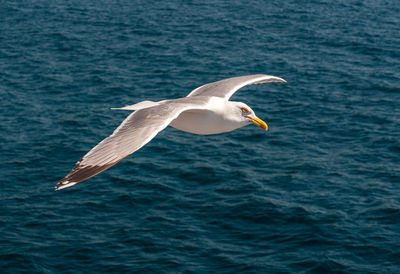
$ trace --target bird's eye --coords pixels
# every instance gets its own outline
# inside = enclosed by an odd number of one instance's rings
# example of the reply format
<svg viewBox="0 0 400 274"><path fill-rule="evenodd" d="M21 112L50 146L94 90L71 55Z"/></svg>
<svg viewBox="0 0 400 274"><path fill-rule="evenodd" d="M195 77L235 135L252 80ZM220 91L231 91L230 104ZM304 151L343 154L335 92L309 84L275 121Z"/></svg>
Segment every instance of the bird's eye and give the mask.
<svg viewBox="0 0 400 274"><path fill-rule="evenodd" d="M241 109L243 113L248 113L249 111L247 108L243 107Z"/></svg>

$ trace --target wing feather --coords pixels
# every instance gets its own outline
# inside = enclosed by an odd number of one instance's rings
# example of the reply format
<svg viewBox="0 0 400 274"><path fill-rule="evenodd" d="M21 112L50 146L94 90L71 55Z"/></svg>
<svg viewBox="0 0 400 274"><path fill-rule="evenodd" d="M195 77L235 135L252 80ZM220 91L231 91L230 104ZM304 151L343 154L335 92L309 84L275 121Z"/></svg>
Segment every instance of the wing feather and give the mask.
<svg viewBox="0 0 400 274"><path fill-rule="evenodd" d="M138 110L129 115L113 133L98 144L79 160L69 174L59 181L55 188L57 190L69 187L88 179L106 170L119 162L145 145L184 111L192 109L206 109L209 103L209 98L198 97L196 98L183 98L172 100L166 100L161 104L147 108Z"/></svg>
<svg viewBox="0 0 400 274"><path fill-rule="evenodd" d="M203 85L197 88L188 94L187 97L200 96L212 96L224 98L225 100L229 100L230 97L238 90L243 87L247 85L269 83L276 82L287 83L284 79L277 77L269 75L259 74L251 75L235 77L222 80Z"/></svg>

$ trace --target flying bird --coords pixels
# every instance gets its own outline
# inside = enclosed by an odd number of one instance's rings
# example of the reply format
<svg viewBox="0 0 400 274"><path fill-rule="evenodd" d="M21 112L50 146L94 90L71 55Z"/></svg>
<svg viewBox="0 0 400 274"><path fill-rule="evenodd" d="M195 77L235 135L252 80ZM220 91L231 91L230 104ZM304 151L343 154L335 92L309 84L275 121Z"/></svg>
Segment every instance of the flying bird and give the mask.
<svg viewBox="0 0 400 274"><path fill-rule="evenodd" d="M241 102L229 101L230 97L239 89L247 85L277 82L285 83L285 79L269 75L257 74L230 78L206 84L195 89L189 93L187 97L156 102L146 101L116 109L133 111L115 130L111 135L100 142L78 161L73 169L56 185L55 190L60 190L72 186L88 179L106 170L138 150L150 141L161 131L169 125L179 130L195 134L205 135L222 133L232 131L252 123L265 130L269 129L267 124L255 115L254 111L247 105Z"/></svg>

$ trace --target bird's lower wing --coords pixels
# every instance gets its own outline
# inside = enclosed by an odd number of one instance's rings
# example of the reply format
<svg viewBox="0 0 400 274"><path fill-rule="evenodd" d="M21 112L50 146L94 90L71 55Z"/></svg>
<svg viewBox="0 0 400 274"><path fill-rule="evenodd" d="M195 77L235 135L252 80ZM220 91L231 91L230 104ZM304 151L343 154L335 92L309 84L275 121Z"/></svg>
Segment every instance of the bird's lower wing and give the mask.
<svg viewBox="0 0 400 274"><path fill-rule="evenodd" d="M57 190L69 187L92 177L111 167L119 162L145 145L167 126L185 110L194 109L206 109L208 104L208 99L204 98L198 98L194 99L188 98L183 98L179 99L165 101L161 104L153 107L142 109L130 114L112 134L97 145L78 161L72 171L57 184L55 188Z"/></svg>
<svg viewBox="0 0 400 274"><path fill-rule="evenodd" d="M274 76L261 74L257 74L255 75L251 75L235 77L222 80L206 84L197 88L188 94L187 97L200 96L210 96L219 97L223 98L227 100L238 90L243 87L247 85L258 84L277 82L286 83L284 79Z"/></svg>

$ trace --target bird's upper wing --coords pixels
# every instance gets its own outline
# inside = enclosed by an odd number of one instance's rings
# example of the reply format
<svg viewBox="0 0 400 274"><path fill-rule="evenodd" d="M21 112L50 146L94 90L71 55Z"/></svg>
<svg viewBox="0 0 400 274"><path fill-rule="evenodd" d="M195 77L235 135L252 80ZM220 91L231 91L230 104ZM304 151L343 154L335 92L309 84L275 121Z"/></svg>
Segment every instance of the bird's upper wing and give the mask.
<svg viewBox="0 0 400 274"><path fill-rule="evenodd" d="M269 75L258 74L256 75L251 75L235 77L222 80L206 84L195 89L188 94L187 97L200 96L212 96L219 97L223 98L227 100L239 89L247 85L257 84L261 84L274 82L278 82L287 83L284 79L277 77Z"/></svg>
<svg viewBox="0 0 400 274"><path fill-rule="evenodd" d="M96 175L109 168L144 146L162 130L166 127L185 110L194 109L206 109L209 103L209 98L199 97L195 98L183 98L163 101L162 103L153 107L138 110L128 116L112 134L97 145L78 161L72 171L56 185L55 189L58 190L69 187L88 179Z"/></svg>

